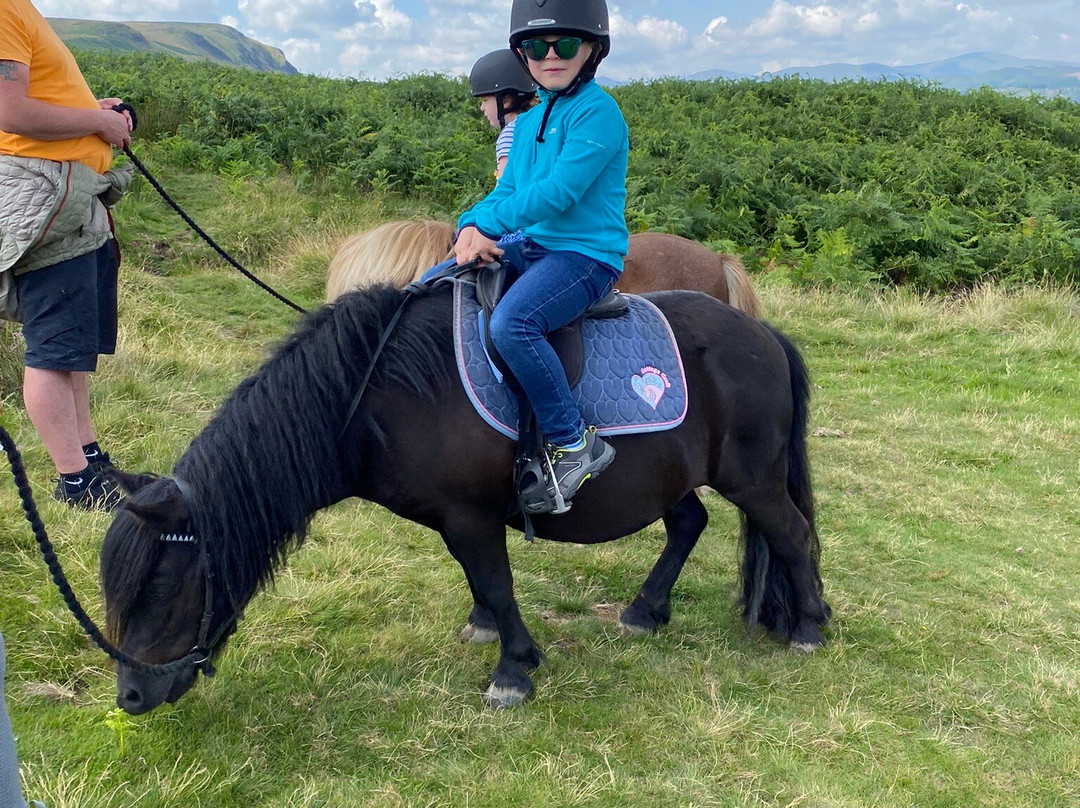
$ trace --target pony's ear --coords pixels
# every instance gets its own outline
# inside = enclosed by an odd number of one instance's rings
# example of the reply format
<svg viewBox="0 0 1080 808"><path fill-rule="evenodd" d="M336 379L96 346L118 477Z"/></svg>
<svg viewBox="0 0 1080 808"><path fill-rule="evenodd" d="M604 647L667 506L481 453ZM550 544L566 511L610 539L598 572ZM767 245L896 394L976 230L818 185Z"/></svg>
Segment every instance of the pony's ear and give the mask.
<svg viewBox="0 0 1080 808"><path fill-rule="evenodd" d="M129 489L129 495L120 506L145 521L172 523L182 523L189 518L189 510L180 489L172 479L151 477L143 475L123 475L129 479L133 478L137 487L133 490Z"/></svg>
<svg viewBox="0 0 1080 808"><path fill-rule="evenodd" d="M162 478L155 475L147 474L139 474L127 473L115 468L109 470L109 476L119 484L126 494L132 494Z"/></svg>

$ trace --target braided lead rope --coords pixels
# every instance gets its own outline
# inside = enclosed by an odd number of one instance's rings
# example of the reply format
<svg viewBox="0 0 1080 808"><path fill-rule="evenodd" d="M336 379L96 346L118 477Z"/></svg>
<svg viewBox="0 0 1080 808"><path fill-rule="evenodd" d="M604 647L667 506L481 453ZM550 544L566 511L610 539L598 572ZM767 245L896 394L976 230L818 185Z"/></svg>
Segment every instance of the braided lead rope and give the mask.
<svg viewBox="0 0 1080 808"><path fill-rule="evenodd" d="M67 607L84 631L96 645L117 663L143 673L159 676L168 675L186 667L200 665L206 661L210 651L196 648L182 658L160 665L148 664L130 657L112 645L85 611L71 588L38 512L25 471L21 456L9 433L0 425L0 443L8 459L26 518L31 527L51 576Z"/></svg>

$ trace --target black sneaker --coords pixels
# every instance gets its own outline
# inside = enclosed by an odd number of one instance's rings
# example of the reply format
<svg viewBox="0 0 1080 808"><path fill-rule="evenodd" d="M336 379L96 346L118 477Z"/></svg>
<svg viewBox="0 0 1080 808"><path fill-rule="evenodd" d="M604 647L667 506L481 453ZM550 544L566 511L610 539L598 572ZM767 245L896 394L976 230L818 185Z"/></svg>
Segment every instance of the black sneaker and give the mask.
<svg viewBox="0 0 1080 808"><path fill-rule="evenodd" d="M577 451L554 447L549 448L553 478L563 499L568 502L585 481L597 475L609 466L615 457L615 449L597 435L595 427L589 427L585 434L585 446Z"/></svg>
<svg viewBox="0 0 1080 808"><path fill-rule="evenodd" d="M89 467L90 481L83 487L81 477L68 483L62 477L58 481L52 497L70 506L86 510L98 510L110 512L123 500L124 494L119 485L107 472Z"/></svg>

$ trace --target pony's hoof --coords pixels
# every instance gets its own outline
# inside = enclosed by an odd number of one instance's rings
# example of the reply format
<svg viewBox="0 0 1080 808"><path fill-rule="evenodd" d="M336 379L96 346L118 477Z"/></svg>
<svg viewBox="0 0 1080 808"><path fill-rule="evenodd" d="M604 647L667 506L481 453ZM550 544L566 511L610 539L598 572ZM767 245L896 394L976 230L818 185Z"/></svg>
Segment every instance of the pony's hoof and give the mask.
<svg viewBox="0 0 1080 808"><path fill-rule="evenodd" d="M617 626L621 635L625 637L643 637L657 633L661 627L670 621L670 606L652 608L639 599L634 602L620 614Z"/></svg>
<svg viewBox="0 0 1080 808"><path fill-rule="evenodd" d="M802 621L792 635L790 641L790 647L794 652L807 654L812 653L822 648L825 644L825 636L818 624L807 621Z"/></svg>
<svg viewBox="0 0 1080 808"><path fill-rule="evenodd" d="M620 619L617 625L617 629L620 635L624 637L633 638L648 636L655 633L656 629L633 623L627 623Z"/></svg>
<svg viewBox="0 0 1080 808"><path fill-rule="evenodd" d="M460 637L463 642L473 644L488 644L496 641L500 638L497 630L476 626L470 623L461 630Z"/></svg>
<svg viewBox="0 0 1080 808"><path fill-rule="evenodd" d="M503 688L492 684L484 694L483 701L485 706L494 709L508 709L522 704L529 695L528 691L512 688Z"/></svg>

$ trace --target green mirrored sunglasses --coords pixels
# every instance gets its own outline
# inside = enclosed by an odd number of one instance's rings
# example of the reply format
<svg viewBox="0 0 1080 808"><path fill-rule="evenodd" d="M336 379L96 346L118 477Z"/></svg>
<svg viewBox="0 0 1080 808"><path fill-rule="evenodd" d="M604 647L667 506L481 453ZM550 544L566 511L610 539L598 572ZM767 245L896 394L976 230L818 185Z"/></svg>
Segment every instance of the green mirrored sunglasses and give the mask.
<svg viewBox="0 0 1080 808"><path fill-rule="evenodd" d="M528 39L521 42L521 50L530 61L540 61L545 59L550 51L554 50L556 57L563 60L568 60L573 58L578 54L583 38L567 37L562 37L550 42L542 39Z"/></svg>

